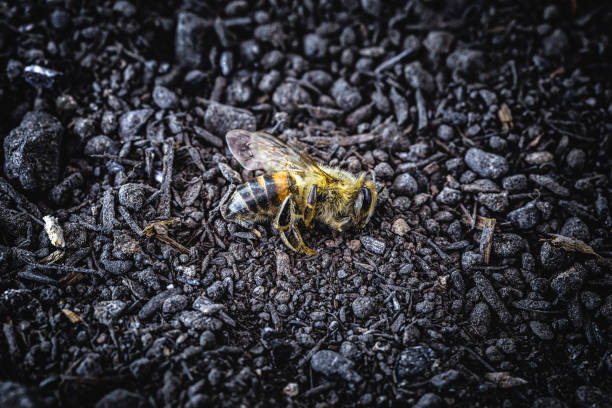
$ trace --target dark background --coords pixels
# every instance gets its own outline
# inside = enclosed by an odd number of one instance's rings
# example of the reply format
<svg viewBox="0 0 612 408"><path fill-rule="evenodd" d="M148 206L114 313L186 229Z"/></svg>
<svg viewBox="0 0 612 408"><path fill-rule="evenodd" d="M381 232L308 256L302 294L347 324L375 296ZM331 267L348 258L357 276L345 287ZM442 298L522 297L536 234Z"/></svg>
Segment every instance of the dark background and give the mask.
<svg viewBox="0 0 612 408"><path fill-rule="evenodd" d="M569 1L282 1L47 1L0 2L0 137L4 140L0 201L0 406L350 406L401 406L612 407L610 231L612 99L610 79L612 9L607 2ZM374 170L380 192L376 213L365 230L335 233L320 225L304 234L305 242L321 254L312 260L288 250L268 224L248 232L221 219L215 208L230 183L254 177L229 157L222 138L230 128L272 129L283 139L303 144L316 160L355 172ZM56 251L41 226L43 215L56 215L67 239L62 258L50 268L48 256ZM152 237L141 231L149 224L170 219L174 224L156 229ZM52 72L27 74L31 66L47 67ZM494 218L495 228L482 226Z"/></svg>

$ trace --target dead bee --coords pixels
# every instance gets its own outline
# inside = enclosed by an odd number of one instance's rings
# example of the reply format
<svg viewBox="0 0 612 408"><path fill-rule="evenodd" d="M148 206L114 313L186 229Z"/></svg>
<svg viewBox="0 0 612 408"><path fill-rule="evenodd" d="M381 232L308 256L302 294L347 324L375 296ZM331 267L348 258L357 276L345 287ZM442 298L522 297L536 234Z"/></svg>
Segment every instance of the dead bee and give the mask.
<svg viewBox="0 0 612 408"><path fill-rule="evenodd" d="M252 132L244 130L232 130L225 136L230 151L242 166L250 170L262 169L267 173L237 187L231 196L220 204L221 214L225 219L233 221L246 228L252 228L255 223L272 220L273 227L279 231L282 240L291 250L314 256L318 253L305 245L298 228L298 220L308 228L312 228L314 219L338 231L344 231L350 228L363 229L369 221L375 209L377 194L373 181L365 181L365 172L357 177L346 171L336 168L317 164L311 157L298 147L291 146L272 135L264 132Z"/></svg>

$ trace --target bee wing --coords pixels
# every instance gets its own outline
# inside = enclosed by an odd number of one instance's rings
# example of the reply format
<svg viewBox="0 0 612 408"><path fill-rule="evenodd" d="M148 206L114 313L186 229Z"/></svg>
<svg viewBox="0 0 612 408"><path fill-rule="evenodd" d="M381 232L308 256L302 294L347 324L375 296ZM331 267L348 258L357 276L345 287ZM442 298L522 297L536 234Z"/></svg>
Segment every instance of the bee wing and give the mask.
<svg viewBox="0 0 612 408"><path fill-rule="evenodd" d="M241 129L229 131L226 135L226 139L230 151L241 165L247 169L251 170L262 169L268 172L281 171L290 171L304 174L309 173L318 175L328 180L333 178L319 167L313 159L306 153L298 147L291 146L274 136L264 132L251 132Z"/></svg>

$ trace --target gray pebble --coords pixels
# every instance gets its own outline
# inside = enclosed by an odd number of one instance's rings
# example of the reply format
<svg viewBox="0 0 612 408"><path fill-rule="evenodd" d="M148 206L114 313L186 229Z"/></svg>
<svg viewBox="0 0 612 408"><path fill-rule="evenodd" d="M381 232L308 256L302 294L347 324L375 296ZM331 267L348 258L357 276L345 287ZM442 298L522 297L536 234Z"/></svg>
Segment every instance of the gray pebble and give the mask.
<svg viewBox="0 0 612 408"><path fill-rule="evenodd" d="M216 103L210 103L205 113L204 120L205 128L217 136L224 136L229 131L235 129L242 129L250 131L254 131L256 128L256 118L250 111Z"/></svg>
<svg viewBox="0 0 612 408"><path fill-rule="evenodd" d="M164 300L162 307L163 313L168 314L174 314L185 309L189 305L189 300L187 296L180 294L176 294L171 296Z"/></svg>
<svg viewBox="0 0 612 408"><path fill-rule="evenodd" d="M59 182L61 172L60 159L60 154L64 131L63 126L57 118L45 112L27 112L23 118L19 126L13 129L4 139L4 173L8 179L20 188L29 192L39 193L48 191Z"/></svg>
<svg viewBox="0 0 612 408"><path fill-rule="evenodd" d="M170 109L175 107L178 102L178 98L176 94L165 87L160 85L156 85L153 90L152 96L154 102L159 108L164 109Z"/></svg>
<svg viewBox="0 0 612 408"><path fill-rule="evenodd" d="M590 240L591 235L587 224L583 222L580 218L576 217L569 217L565 222L559 233L561 235L572 238L575 238L586 242Z"/></svg>
<svg viewBox="0 0 612 408"><path fill-rule="evenodd" d="M432 75L422 67L421 63L417 61L411 63L406 65L404 69L404 74L406 79L411 87L415 89L420 89L427 93L432 93L434 90L434 81Z"/></svg>
<svg viewBox="0 0 612 408"><path fill-rule="evenodd" d="M477 198L479 202L492 211L496 212L500 212L504 211L509 204L509 201L507 193L480 193Z"/></svg>
<svg viewBox="0 0 612 408"><path fill-rule="evenodd" d="M502 233L500 234L495 234L493 242L493 253L500 257L510 257L517 256L523 248L523 239L520 235L511 233Z"/></svg>
<svg viewBox="0 0 612 408"><path fill-rule="evenodd" d="M386 247L386 243L383 241L377 239L370 236L361 236L360 240L364 248L369 251L376 254L381 255L385 254Z"/></svg>
<svg viewBox="0 0 612 408"><path fill-rule="evenodd" d="M400 354L396 374L401 379L417 376L423 374L430 369L436 357L436 354L434 350L428 346L422 345L406 348Z"/></svg>
<svg viewBox="0 0 612 408"><path fill-rule="evenodd" d="M523 230L531 229L537 225L540 219L540 215L535 200L534 200L519 208L508 213L507 217L511 222L515 228Z"/></svg>
<svg viewBox="0 0 612 408"><path fill-rule="evenodd" d="M418 184L414 177L408 173L404 173L397 176L393 182L392 189L396 192L401 195L411 196L415 195L418 191Z"/></svg>
<svg viewBox="0 0 612 408"><path fill-rule="evenodd" d="M311 98L307 91L298 84L294 82L285 82L277 87L272 97L273 102L279 109L290 113L295 111L298 109L298 105L307 104L311 104L312 102Z"/></svg>
<svg viewBox="0 0 612 408"><path fill-rule="evenodd" d="M413 407L414 408L439 408L443 406L443 402L442 398L437 395L433 393L426 393L421 397Z"/></svg>
<svg viewBox="0 0 612 408"><path fill-rule="evenodd" d="M335 351L329 350L320 350L313 355L311 359L311 367L313 370L329 377L338 377L348 382L357 383L361 381L362 377L353 369L354 363L350 360Z"/></svg>
<svg viewBox="0 0 612 408"><path fill-rule="evenodd" d="M153 109L147 108L143 109L140 109L127 112L122 115L119 120L119 128L118 132L121 139L125 141L132 139L138 136L141 129L154 112Z"/></svg>
<svg viewBox="0 0 612 408"><path fill-rule="evenodd" d="M479 336L484 337L488 334L491 323L491 315L489 307L486 303L482 302L478 302L474 307L471 313L470 318L470 324L476 331Z"/></svg>
<svg viewBox="0 0 612 408"><path fill-rule="evenodd" d="M581 289L583 284L584 274L584 269L580 266L575 265L556 275L551 282L551 288L560 296L564 297Z"/></svg>
<svg viewBox="0 0 612 408"><path fill-rule="evenodd" d="M145 197L144 190L140 184L132 183L128 183L121 186L118 193L118 199L120 204L132 210L137 211L141 209L144 203Z"/></svg>
<svg viewBox="0 0 612 408"><path fill-rule="evenodd" d="M554 334L549 324L544 322L536 321L530 321L529 325L532 331L536 336L542 340L546 341L550 341L554 339Z"/></svg>
<svg viewBox="0 0 612 408"><path fill-rule="evenodd" d="M338 107L345 111L349 111L354 109L361 104L362 98L357 88L353 87L343 78L339 78L339 79L335 81L331 89L331 95L334 99Z"/></svg>
<svg viewBox="0 0 612 408"><path fill-rule="evenodd" d="M118 300L112 300L110 301L101 301L94 305L94 317L101 323L105 325L111 325L120 315L127 306L125 302Z"/></svg>
<svg viewBox="0 0 612 408"><path fill-rule="evenodd" d="M461 201L463 197L461 191L448 187L444 187L438 194L436 198L437 201L443 204L450 205L454 205Z"/></svg>
<svg viewBox="0 0 612 408"><path fill-rule="evenodd" d="M375 308L375 304L374 300L370 297L364 296L360 296L355 299L352 303L352 307L353 313L358 319L364 319L368 318Z"/></svg>
<svg viewBox="0 0 612 408"><path fill-rule="evenodd" d="M457 49L446 58L446 64L449 69L453 71L457 70L466 74L473 74L480 71L484 66L484 54L480 51L469 49Z"/></svg>
<svg viewBox="0 0 612 408"><path fill-rule="evenodd" d="M506 174L509 170L509 165L504 157L491 153L489 153L477 148L470 148L466 153L464 159L466 163L473 171L486 178L496 179Z"/></svg>

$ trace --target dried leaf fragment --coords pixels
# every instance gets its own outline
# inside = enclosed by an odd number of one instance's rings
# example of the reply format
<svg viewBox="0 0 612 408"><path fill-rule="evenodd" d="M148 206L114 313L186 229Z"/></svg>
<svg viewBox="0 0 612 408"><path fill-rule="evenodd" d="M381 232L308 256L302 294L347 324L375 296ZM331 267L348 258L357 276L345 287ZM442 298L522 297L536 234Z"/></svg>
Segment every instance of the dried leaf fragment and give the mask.
<svg viewBox="0 0 612 408"><path fill-rule="evenodd" d="M524 379L519 377L515 377L511 376L509 372L489 372L484 374L484 377L488 380L494 382L499 387L504 389L511 388L524 385L529 382Z"/></svg>
<svg viewBox="0 0 612 408"><path fill-rule="evenodd" d="M44 225L45 230L52 244L57 247L65 247L65 242L63 232L63 230L59 224L57 218L52 216L47 215L43 217Z"/></svg>
<svg viewBox="0 0 612 408"><path fill-rule="evenodd" d="M594 255L598 257L602 257L595 252L591 246L580 240L571 237L567 237L563 235L557 234L548 234L554 238L548 240L553 244L559 246L563 249L569 252L578 252L586 254Z"/></svg>
<svg viewBox="0 0 612 408"><path fill-rule="evenodd" d="M502 123L504 127L504 129L508 129L512 127L513 127L512 116L510 109L506 103L502 103L499 110L498 111L498 117Z"/></svg>
<svg viewBox="0 0 612 408"><path fill-rule="evenodd" d="M56 250L50 254L40 260L40 263L45 264L54 264L58 262L64 258L65 254L66 253L62 250Z"/></svg>
<svg viewBox="0 0 612 408"><path fill-rule="evenodd" d="M185 247L168 236L168 227L180 222L175 218L172 219L163 220L157 221L153 221L143 229L143 234L148 238L155 238L172 246L180 251L184 253L189 254L189 249Z"/></svg>
<svg viewBox="0 0 612 408"><path fill-rule="evenodd" d="M490 255L496 223L496 219L492 218L487 218L479 216L478 218L482 220L482 232L480 242L480 251L483 255L483 257L485 264L488 264L490 259Z"/></svg>
<svg viewBox="0 0 612 408"><path fill-rule="evenodd" d="M68 309L62 309L62 311L73 324L75 324L81 322L82 320L79 315L72 311Z"/></svg>

